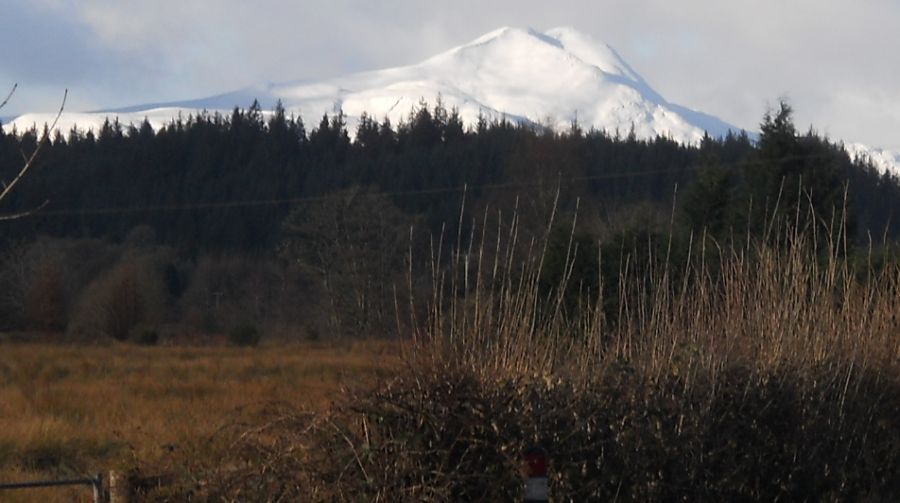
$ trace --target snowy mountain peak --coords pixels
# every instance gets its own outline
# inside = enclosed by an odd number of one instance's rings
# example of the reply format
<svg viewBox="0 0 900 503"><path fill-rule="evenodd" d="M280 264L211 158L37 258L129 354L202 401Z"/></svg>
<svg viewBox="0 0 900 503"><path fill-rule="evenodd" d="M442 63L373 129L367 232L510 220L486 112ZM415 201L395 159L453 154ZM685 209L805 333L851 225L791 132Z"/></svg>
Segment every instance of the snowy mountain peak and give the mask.
<svg viewBox="0 0 900 503"><path fill-rule="evenodd" d="M500 67L510 64L520 68L524 63L529 63L531 68L537 71L546 70L560 60L564 60L568 66L583 65L598 70L609 76L619 77L646 86L644 81L621 57L613 48L604 43L598 42L570 27L562 27L540 32L532 28L523 29L510 27L503 27L480 37L468 43L440 54L426 61L424 65L445 65L456 58L456 63L472 62L477 63L481 68Z"/></svg>
<svg viewBox="0 0 900 503"><path fill-rule="evenodd" d="M608 74L621 76L637 82L644 82L642 78L628 65L615 49L605 43L595 41L591 36L583 34L572 27L558 27L546 31L545 35L559 42L563 48L586 63L597 67Z"/></svg>
<svg viewBox="0 0 900 503"><path fill-rule="evenodd" d="M351 136L363 112L378 120L387 118L395 125L406 119L422 100L432 104L440 97L446 107L457 109L465 124L473 125L481 116L549 127L558 130L567 130L576 119L583 129L595 129L625 135L633 131L638 138L667 137L683 143L698 143L706 133L718 137L739 129L716 118L667 101L646 82L612 47L570 27L559 27L542 32L532 29L503 27L416 64L408 66L359 73L313 82L305 81L261 85L203 99L129 107L112 111L64 114L57 127L66 133L75 125L82 129L99 128L105 119L117 117L122 124L137 123L147 118L154 128L160 128L179 115L185 117L203 110L228 114L236 106L247 106L256 98L264 109L271 109L279 99L288 112L316 122L324 114L344 113ZM53 121L49 114L32 114L14 119L13 124L19 131Z"/></svg>
<svg viewBox="0 0 900 503"><path fill-rule="evenodd" d="M465 123L473 124L482 116L542 125L557 129L567 129L576 119L584 129L594 128L624 135L631 131L641 138L664 136L686 143L698 142L706 132L716 136L738 129L715 118L669 103L640 77L613 48L571 28L563 27L542 32L527 28L503 27L414 65L361 73L315 82L297 82L257 86L203 99L132 107L92 114L65 114L59 128L68 131L76 122L80 128L97 127L109 115L117 115L122 123L142 121L146 116L157 129L179 114L185 116L202 110L227 112L235 106L246 106L256 97L264 108L271 108L279 99L290 112L315 121L324 113L344 112L352 134L356 119L365 113L380 120L387 117L394 125L405 119L422 100L432 103L440 96L446 106L457 109ZM32 115L15 120L19 129L41 122L41 116Z"/></svg>
<svg viewBox="0 0 900 503"><path fill-rule="evenodd" d="M559 46L559 42L532 28L521 28L506 26L492 31L485 34L468 43L450 50L447 52L455 52L486 45L491 43L504 44L513 44L546 43Z"/></svg>

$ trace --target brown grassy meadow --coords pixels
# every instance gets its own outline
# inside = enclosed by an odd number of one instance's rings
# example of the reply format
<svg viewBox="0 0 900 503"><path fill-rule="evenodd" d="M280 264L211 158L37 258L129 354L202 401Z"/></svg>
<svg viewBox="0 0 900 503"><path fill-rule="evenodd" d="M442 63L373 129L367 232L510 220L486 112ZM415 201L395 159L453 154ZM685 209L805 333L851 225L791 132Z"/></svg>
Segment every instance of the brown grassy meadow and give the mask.
<svg viewBox="0 0 900 503"><path fill-rule="evenodd" d="M130 345L86 346L15 343L0 343L0 481L66 478L154 463L198 439L208 437L225 424L237 422L266 404L277 402L301 409L321 410L327 408L342 386L355 385L385 377L399 366L395 345L383 342L358 342L339 345L309 344L252 348L212 347L142 347ZM0 493L1 501L69 501L90 498L89 488L27 490Z"/></svg>

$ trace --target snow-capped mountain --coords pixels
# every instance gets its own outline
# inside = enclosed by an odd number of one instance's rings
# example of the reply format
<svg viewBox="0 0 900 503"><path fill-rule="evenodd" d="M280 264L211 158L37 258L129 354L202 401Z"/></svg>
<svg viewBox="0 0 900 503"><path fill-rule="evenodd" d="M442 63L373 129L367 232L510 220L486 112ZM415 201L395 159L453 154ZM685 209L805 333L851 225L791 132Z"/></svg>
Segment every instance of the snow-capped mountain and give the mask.
<svg viewBox="0 0 900 503"><path fill-rule="evenodd" d="M343 111L351 134L363 112L378 120L388 118L394 125L406 118L422 100L434 105L439 96L447 108L456 108L465 123L474 124L480 115L548 126L558 130L567 129L576 119L583 129L593 128L624 135L632 131L640 138L664 136L683 143L696 143L707 133L715 137L740 129L714 117L669 102L657 92L612 48L570 28L555 28L542 33L531 29L502 28L412 66L359 73L317 82L299 82L261 85L199 100L155 104L88 113L65 113L58 124L60 130L98 128L106 118L117 118L122 123L139 123L146 118L157 129L178 116L186 117L202 110L227 114L236 106L246 107L256 98L264 109L271 109L279 99L288 111L314 123L323 115ZM52 114L28 114L14 119L13 124L20 130L52 121ZM883 167L900 166L900 157L859 146L856 152L877 159Z"/></svg>
<svg viewBox="0 0 900 503"><path fill-rule="evenodd" d="M656 92L609 46L596 42L572 29L560 28L541 33L533 30L502 28L415 65L356 74L322 81L264 85L199 100L139 106L93 113L66 113L58 126L65 131L75 124L83 128L97 127L108 116L117 116L122 123L139 122L146 117L154 127L160 127L179 114L185 117L200 110L229 112L234 106L247 106L256 98L268 110L280 99L286 108L310 121L318 121L322 114L343 111L352 133L355 120L364 112L379 120L386 117L396 124L423 100L432 104L440 97L448 108L456 107L465 123L474 124L480 113L492 119L503 116L512 121L527 121L557 128L568 128L576 118L583 128L595 128L625 135L633 128L637 136L644 138L662 135L684 142L698 141L707 130L712 135L722 135L737 128L712 117L669 103ZM25 115L13 121L18 128L46 122L50 117L46 115Z"/></svg>

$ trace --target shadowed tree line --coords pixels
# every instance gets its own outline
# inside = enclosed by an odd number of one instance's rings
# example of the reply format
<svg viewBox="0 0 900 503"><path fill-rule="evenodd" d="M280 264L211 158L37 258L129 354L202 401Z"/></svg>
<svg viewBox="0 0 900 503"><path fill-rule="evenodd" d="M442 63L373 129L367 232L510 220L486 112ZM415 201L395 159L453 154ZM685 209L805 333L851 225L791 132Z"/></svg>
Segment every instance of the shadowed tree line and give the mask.
<svg viewBox="0 0 900 503"><path fill-rule="evenodd" d="M155 132L148 122L134 126L107 120L98 131L55 133L41 151L40 163L3 202L0 213L48 204L35 215L2 224L0 242L6 251L1 278L8 285L2 307L2 328L81 331L125 339L174 324L191 326L191 332L221 333L250 322L268 327L301 327L305 335L394 333L399 325L396 306L429 281L432 271L408 261L463 249L479 219L498 220L497 236L513 218L523 234L540 237L551 227L545 284L553 286L568 269L565 259L573 244L581 248L569 297L598 294L598 274L615 278L628 253L685 254L697 236L735 242L791 225L818 236L813 245L839 247L847 253L887 260L891 244L900 236L900 181L863 162L852 161L842 147L812 132L798 133L786 103L764 115L758 142L741 133L684 146L662 137L640 141L633 133L584 131L576 124L564 133L483 118L468 129L454 110L422 103L399 125L363 116L351 141L342 115L326 116L312 129L281 107L263 113L258 104L225 115L206 113L177 119ZM0 129L0 179L12 178L24 152L34 151L43 132ZM602 285L613 303L616 286L613 281ZM882 252L868 254L871 242ZM609 257L598 266L593 256ZM574 231L568 223L578 214Z"/></svg>

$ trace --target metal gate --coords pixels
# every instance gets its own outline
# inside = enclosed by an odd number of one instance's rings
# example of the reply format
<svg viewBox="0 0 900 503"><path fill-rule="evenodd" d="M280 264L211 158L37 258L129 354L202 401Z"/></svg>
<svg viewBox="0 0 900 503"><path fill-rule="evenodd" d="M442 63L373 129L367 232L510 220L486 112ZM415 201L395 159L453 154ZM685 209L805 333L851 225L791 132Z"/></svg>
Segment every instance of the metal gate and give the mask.
<svg viewBox="0 0 900 503"><path fill-rule="evenodd" d="M94 476L75 479L70 479L47 481L36 481L16 483L0 483L0 491L9 490L39 488L66 486L88 486L92 488L94 503L103 503L103 481L101 473Z"/></svg>

